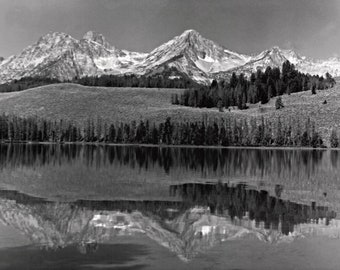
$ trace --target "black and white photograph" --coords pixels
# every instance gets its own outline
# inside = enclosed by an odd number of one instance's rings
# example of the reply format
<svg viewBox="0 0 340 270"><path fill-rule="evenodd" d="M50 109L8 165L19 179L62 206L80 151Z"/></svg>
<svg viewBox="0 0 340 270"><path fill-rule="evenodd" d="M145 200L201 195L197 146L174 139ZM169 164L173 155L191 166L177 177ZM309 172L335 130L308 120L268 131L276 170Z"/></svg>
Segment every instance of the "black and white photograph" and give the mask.
<svg viewBox="0 0 340 270"><path fill-rule="evenodd" d="M128 270L340 270L340 0L0 0L0 270L101 269Z"/></svg>

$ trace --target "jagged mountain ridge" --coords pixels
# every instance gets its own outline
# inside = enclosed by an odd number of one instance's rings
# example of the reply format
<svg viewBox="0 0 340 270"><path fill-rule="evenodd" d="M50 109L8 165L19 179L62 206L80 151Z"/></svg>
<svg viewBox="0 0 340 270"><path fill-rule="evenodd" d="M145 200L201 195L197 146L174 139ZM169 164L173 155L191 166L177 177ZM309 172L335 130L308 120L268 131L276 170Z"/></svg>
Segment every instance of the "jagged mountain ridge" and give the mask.
<svg viewBox="0 0 340 270"><path fill-rule="evenodd" d="M316 60L301 56L293 50L285 50L275 47L252 56L238 53L229 50L202 36L195 30L186 30L180 35L161 45L149 53L141 53L118 49L109 43L102 34L91 31L87 32L82 39L78 40L64 33L54 32L41 37L36 43L26 48L18 55L9 57L0 62L0 83L8 82L12 80L30 76L35 76L55 78L64 81L77 77L107 74L122 74L131 73L140 75L144 74L149 75L161 72L174 66L180 73L184 73L197 82L206 83L215 78L227 78L232 72L249 74L259 68L264 69L268 66L275 67L281 67L283 62L288 60L296 66L299 71L306 73L323 75L327 72L334 76L340 76L340 59L335 57L324 60Z"/></svg>
<svg viewBox="0 0 340 270"><path fill-rule="evenodd" d="M0 82L5 82L30 76L49 77L61 80L70 80L76 77L81 77L87 75L99 75L105 73L108 66L111 73L123 73L131 70L126 70L127 66L133 62L134 64L144 58L144 54L126 51L117 49L109 44L103 36L91 31L84 35L81 40L77 40L66 34L57 32L49 33L41 38L34 44L23 50L19 55L10 57L4 60L0 65Z"/></svg>
<svg viewBox="0 0 340 270"><path fill-rule="evenodd" d="M324 76L328 71L331 75L336 76L340 76L340 63L339 59L335 58L331 58L327 60L316 60L302 56L297 53L293 50L284 50L276 46L268 50L266 50L255 56L247 63L245 65L237 67L228 71L230 72L243 73L247 75L259 69L264 70L267 66L274 67L282 67L283 62L287 60L294 64L296 68L300 71L304 73L308 73L312 75L317 75Z"/></svg>

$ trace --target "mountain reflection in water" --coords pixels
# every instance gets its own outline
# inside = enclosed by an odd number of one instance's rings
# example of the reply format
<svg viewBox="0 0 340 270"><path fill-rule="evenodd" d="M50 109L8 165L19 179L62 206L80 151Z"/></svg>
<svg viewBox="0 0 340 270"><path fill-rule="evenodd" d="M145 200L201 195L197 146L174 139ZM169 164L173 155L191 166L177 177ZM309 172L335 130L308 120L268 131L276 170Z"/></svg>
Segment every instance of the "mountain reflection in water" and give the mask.
<svg viewBox="0 0 340 270"><path fill-rule="evenodd" d="M297 238L318 235L333 237L340 237L340 222L335 219L336 214L327 207L315 205L306 205L283 200L269 195L268 191L252 189L244 184L232 185L217 183L199 184L189 183L170 186L169 195L174 200L166 201L102 201L80 200L69 202L59 202L34 197L14 191L1 190L0 195L0 220L6 225L19 230L34 244L45 247L63 249L77 244L80 253L93 252L99 252L100 245L110 242L120 236L143 234L163 246L174 252L182 259L186 261L216 245L224 241L253 237L269 243L290 242Z"/></svg>

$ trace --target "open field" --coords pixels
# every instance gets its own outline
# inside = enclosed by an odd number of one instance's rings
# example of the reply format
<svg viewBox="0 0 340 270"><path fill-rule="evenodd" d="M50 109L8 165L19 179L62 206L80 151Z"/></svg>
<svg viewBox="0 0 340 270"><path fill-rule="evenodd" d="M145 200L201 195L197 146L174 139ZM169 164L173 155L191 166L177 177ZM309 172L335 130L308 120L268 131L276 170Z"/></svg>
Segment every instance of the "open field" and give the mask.
<svg viewBox="0 0 340 270"><path fill-rule="evenodd" d="M145 119L152 121L163 121L167 116L171 116L174 120L191 119L201 119L201 113L206 112L206 109L198 109L171 105L171 94L183 91L178 89L115 88L97 87L87 87L74 84L57 84L26 90L21 92L5 93L0 93L0 112L11 113L17 114L23 116L28 116L35 115L52 119L67 119L75 121L82 124L90 117L95 119L98 115L109 121L127 121ZM215 108L208 111L215 116L220 115Z"/></svg>
<svg viewBox="0 0 340 270"><path fill-rule="evenodd" d="M87 87L74 84L57 84L26 90L21 92L5 93L0 93L0 112L11 113L23 116L35 115L52 119L68 119L82 124L90 117L95 119L98 115L110 122L148 119L152 122L164 121L168 115L175 121L182 120L201 120L203 115L207 115L211 118L216 118L234 116L241 118L259 117L263 116L271 119L279 117L293 121L297 118L305 119L309 116L327 142L332 127L340 130L340 86L328 90L318 91L316 95L311 95L311 91L302 92L283 96L284 109L275 110L275 99L264 105L252 104L249 109L241 111L236 109L219 113L216 109L194 108L172 105L170 101L172 93L179 93L184 90L175 89L116 88L94 87ZM322 104L325 99L328 104Z"/></svg>

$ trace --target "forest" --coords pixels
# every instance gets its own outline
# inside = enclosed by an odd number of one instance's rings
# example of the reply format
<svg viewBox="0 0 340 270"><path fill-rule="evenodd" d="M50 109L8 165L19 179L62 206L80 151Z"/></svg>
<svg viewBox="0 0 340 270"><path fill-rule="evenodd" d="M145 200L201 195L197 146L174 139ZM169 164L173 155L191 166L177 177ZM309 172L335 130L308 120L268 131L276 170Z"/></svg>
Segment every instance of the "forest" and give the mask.
<svg viewBox="0 0 340 270"><path fill-rule="evenodd" d="M326 78L317 75L313 76L308 74L304 74L296 70L294 65L287 60L282 64L282 69L267 67L263 73L259 68L256 73L252 73L249 79L242 74L237 75L233 73L229 82L222 80L219 81L213 80L210 86L202 86L185 90L183 94L173 94L171 98L172 104L194 107L205 107L209 108L216 107L222 110L231 106L236 106L240 109L247 109L249 103L254 104L260 102L265 105L271 98L285 94L289 94L304 91L311 90L312 94L316 94L316 90L323 90L334 86L335 81L329 73L326 73Z"/></svg>
<svg viewBox="0 0 340 270"><path fill-rule="evenodd" d="M325 147L324 142L320 135L316 130L313 122L309 119L303 121L299 118L287 122L280 119L273 120L252 118L250 121L233 118L210 119L206 118L196 122L172 122L169 117L163 122L157 124L142 120L138 122L125 123L121 122L113 123L106 122L101 118L89 119L82 125L62 120L52 121L36 117L25 118L3 115L0 118L0 142L54 142L58 143L69 142L98 143L139 144L174 145L217 146L280 146L313 147ZM332 147L339 147L337 131L333 130L330 143Z"/></svg>
<svg viewBox="0 0 340 270"><path fill-rule="evenodd" d="M8 83L2 84L0 84L0 93L6 92L10 92L21 91L32 88L51 84L61 83L59 80L55 79L46 78L38 77L25 77L18 80L14 80Z"/></svg>
<svg viewBox="0 0 340 270"><path fill-rule="evenodd" d="M122 75L111 75L91 76L87 76L80 78L75 78L72 82L87 86L119 87L129 87L152 88L189 88L198 87L199 85L191 79L184 73L178 72L176 68L170 68L167 70L163 70L161 74L147 75L126 74Z"/></svg>
<svg viewBox="0 0 340 270"><path fill-rule="evenodd" d="M63 81L67 83L74 83L86 86L116 87L128 87L151 88L189 88L198 87L198 84L191 79L186 75L178 72L173 67L168 70L164 70L161 74L147 75L137 75L133 74L115 75L86 76L77 79L77 77L70 81ZM0 86L0 92L7 92L22 91L27 89L50 84L63 83L59 80L42 77L25 77L18 80L14 80L8 83L2 84Z"/></svg>

